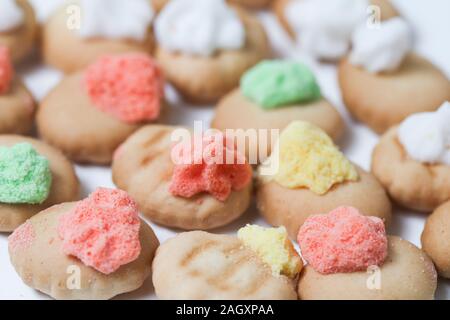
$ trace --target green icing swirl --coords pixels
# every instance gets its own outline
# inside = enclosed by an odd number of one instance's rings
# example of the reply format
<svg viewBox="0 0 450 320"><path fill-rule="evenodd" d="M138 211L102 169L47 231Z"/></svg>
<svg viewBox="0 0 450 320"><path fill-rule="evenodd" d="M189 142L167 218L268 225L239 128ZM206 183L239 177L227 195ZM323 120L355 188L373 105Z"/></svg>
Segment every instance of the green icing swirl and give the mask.
<svg viewBox="0 0 450 320"><path fill-rule="evenodd" d="M39 204L45 201L49 195L52 179L52 175L49 167L49 163L47 159L37 153L35 149L28 143L20 143L10 147L0 147L0 202L10 204Z"/></svg>
<svg viewBox="0 0 450 320"><path fill-rule="evenodd" d="M287 61L276 60L272 61L263 61L245 73L241 80L240 86L243 95L259 105L265 109L271 109L283 106L306 102L315 100L321 97L320 89L312 72L306 65L300 63Z"/></svg>

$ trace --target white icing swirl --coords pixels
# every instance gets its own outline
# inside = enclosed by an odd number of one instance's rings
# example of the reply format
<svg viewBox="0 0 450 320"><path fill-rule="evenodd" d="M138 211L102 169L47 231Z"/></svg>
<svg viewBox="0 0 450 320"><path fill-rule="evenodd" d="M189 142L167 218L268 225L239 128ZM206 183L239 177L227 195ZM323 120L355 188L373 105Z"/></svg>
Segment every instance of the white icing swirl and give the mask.
<svg viewBox="0 0 450 320"><path fill-rule="evenodd" d="M6 32L14 29L22 25L24 21L24 13L22 9L15 0L0 0L0 32Z"/></svg>
<svg viewBox="0 0 450 320"><path fill-rule="evenodd" d="M82 15L82 20L81 27L78 34L83 38L89 38L100 37L110 39L133 39L139 41L144 41L147 35L149 27L154 17L154 11L150 4L149 0L80 0Z"/></svg>
<svg viewBox="0 0 450 320"><path fill-rule="evenodd" d="M242 48L245 43L245 29L242 22L234 11L226 4L224 0L171 0L164 8L156 20L155 26L157 39L160 45L164 48L171 51L177 51L188 54L207 56L212 55L215 51L220 49L231 50Z"/></svg>
<svg viewBox="0 0 450 320"><path fill-rule="evenodd" d="M418 113L410 116L399 126L398 133L399 140L411 158L420 162L434 164L438 163L450 166L450 103L446 102L435 112Z"/></svg>
<svg viewBox="0 0 450 320"><path fill-rule="evenodd" d="M375 73L386 71L394 71L400 66L406 55L411 50L412 44L412 33L407 22L402 19L403 18L393 18L381 23L378 28L370 28L364 24L359 26L355 31L352 38L353 46L350 58L350 62L355 65L364 67L367 71Z"/></svg>
<svg viewBox="0 0 450 320"><path fill-rule="evenodd" d="M297 42L307 53L319 59L334 60L338 59L345 55L349 50L352 34L355 28L364 21L367 16L366 10L369 4L368 0L293 0L286 6L285 15L290 25L297 35Z"/></svg>

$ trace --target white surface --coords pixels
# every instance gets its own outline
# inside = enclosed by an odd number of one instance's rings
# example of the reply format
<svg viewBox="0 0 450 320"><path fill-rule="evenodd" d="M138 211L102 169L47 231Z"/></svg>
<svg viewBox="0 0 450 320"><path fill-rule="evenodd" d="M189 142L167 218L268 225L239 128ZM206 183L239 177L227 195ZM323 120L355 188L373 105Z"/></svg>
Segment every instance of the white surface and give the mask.
<svg viewBox="0 0 450 320"><path fill-rule="evenodd" d="M346 155L353 161L369 170L371 153L377 141L378 137L363 125L355 123L351 120L341 101L336 79L335 67L331 65L318 65L307 60L303 55L292 48L286 36L281 30L277 22L270 13L262 13L261 18L266 26L274 47L274 51L281 57L300 59L310 64L316 72L325 95L336 105L348 124L348 129L346 135L340 144ZM416 49L434 62L450 76L450 44L448 32L450 28L450 21L447 16L450 11L450 1L446 0L397 0L395 2L402 13L413 25L416 38ZM1 234L0 239L0 299L49 299L44 295L39 293L23 284L10 264L7 251L7 235ZM398 235L420 246L420 235L422 231L426 215L396 208L392 225L389 230L390 234ZM203 120L208 123L212 116L212 109L187 105L178 101L174 92L168 87L169 100L175 102L166 119L168 123L191 125L194 120ZM23 67L22 72L25 76L26 83L38 99L42 98L49 89L61 78L58 72L36 65L31 64ZM86 195L99 186L113 187L109 168L77 166L77 170L82 186L83 194ZM241 226L247 223L265 224L263 220L259 218L255 209L251 209L238 221L226 227L214 231L218 233L234 233ZM150 299L154 298L151 281L147 280L144 286L138 291L120 296L119 299ZM450 299L450 280L439 279L439 284L436 297L440 299ZM157 226L151 224L161 242L173 236L177 231Z"/></svg>

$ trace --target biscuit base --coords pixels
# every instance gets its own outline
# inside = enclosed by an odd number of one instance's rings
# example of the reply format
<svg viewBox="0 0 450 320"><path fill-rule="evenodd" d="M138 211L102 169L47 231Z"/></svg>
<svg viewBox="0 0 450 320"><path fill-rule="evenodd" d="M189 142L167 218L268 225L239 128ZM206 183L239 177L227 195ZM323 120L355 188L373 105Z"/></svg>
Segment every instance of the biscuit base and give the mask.
<svg viewBox="0 0 450 320"><path fill-rule="evenodd" d="M382 133L391 127L401 122L409 115L420 112L434 111L440 107L443 102L450 100L450 82L445 75L427 60L413 53L407 55L400 69L394 72L376 74L370 73L359 67L353 66L347 58L341 61L338 71L338 76L344 102L348 109L356 119L366 124L377 133Z"/></svg>
<svg viewBox="0 0 450 320"><path fill-rule="evenodd" d="M268 40L264 29L258 19L243 10L239 8L235 8L244 24L246 31L247 40L244 48L237 50L226 50L220 51L209 57L189 55L175 52L171 52L159 46L156 51L156 57L163 69L166 77L184 98L186 100L193 103L204 104L213 103L239 85L240 78L244 72L260 61L268 57L270 52Z"/></svg>
<svg viewBox="0 0 450 320"><path fill-rule="evenodd" d="M298 291L300 299L305 300L433 300L437 284L437 275L432 262L424 252L409 242L393 236L388 236L388 255L383 265L372 272L367 271L348 273L340 273L325 275L318 273L309 265L304 268L299 280Z"/></svg>
<svg viewBox="0 0 450 320"><path fill-rule="evenodd" d="M159 242L152 230L145 222L141 221L140 235L141 253L137 259L121 267L113 273L106 275L92 268L85 265L75 257L65 255L62 251L62 242L57 233L58 220L61 215L66 213L74 207L76 203L66 203L54 206L40 213L29 220L33 228L35 236L29 247L9 249L11 261L15 269L25 284L54 298L67 300L84 299L94 300L101 299L109 299L120 294L133 291L141 287L145 280L151 274L151 264ZM76 269L80 278L80 288L69 286L75 274Z"/></svg>
<svg viewBox="0 0 450 320"><path fill-rule="evenodd" d="M38 131L43 139L61 150L71 159L77 162L104 165L110 164L115 150L130 135L139 128L141 124L131 124L125 123L100 110L92 103L83 86L83 73L75 73L62 80L44 99L38 109L37 120Z"/></svg>
<svg viewBox="0 0 450 320"><path fill-rule="evenodd" d="M285 226L291 239L297 239L298 231L309 216L316 214L322 214L327 213L341 206L351 206L356 208L363 214L367 216L373 216L381 218L387 226L390 223L392 207L389 199L384 190L375 177L368 173L357 167L360 178L357 182L346 182L336 185L324 195L319 195L306 188L290 189L284 187L273 181L266 181L265 177L260 177L257 184L257 205L261 213L268 222L274 226Z"/></svg>
<svg viewBox="0 0 450 320"><path fill-rule="evenodd" d="M129 39L82 38L77 34L78 30L70 30L67 25L68 21L68 15L66 12L67 5L60 8L47 22L43 27L42 32L42 54L45 62L68 74L83 69L103 55L110 54L120 54L136 52L140 52L149 53L153 51L155 46L155 41L152 28L150 26L148 32L146 39L141 42L135 40ZM68 4L73 5L79 4L78 0L73 0Z"/></svg>
<svg viewBox="0 0 450 320"><path fill-rule="evenodd" d="M327 100L323 99L308 103L281 107L276 109L266 110L251 101L242 95L241 89L236 89L227 95L221 100L216 108L211 127L224 131L227 129L239 129L270 130L277 129L281 131L293 121L297 120L301 120L309 122L319 127L323 130L335 141L340 138L344 130L344 123L339 113ZM270 155L271 146L275 141L271 141L270 136L270 132L268 132L266 145L268 146L267 155Z"/></svg>
<svg viewBox="0 0 450 320"><path fill-rule="evenodd" d="M252 9L261 9L266 7L273 1L271 0L228 0L230 4L240 5L247 8Z"/></svg>
<svg viewBox="0 0 450 320"><path fill-rule="evenodd" d="M36 109L34 100L31 94L22 82L16 80L12 83L9 91L3 94L0 94L0 134L27 134L32 130L34 123L35 111Z"/></svg>
<svg viewBox="0 0 450 320"><path fill-rule="evenodd" d="M424 250L433 261L438 271L440 276L449 279L450 277L450 200L436 209L428 218L426 222L425 227L421 236L422 249Z"/></svg>
<svg viewBox="0 0 450 320"><path fill-rule="evenodd" d="M0 46L4 46L10 49L12 60L16 63L20 62L30 54L37 39L38 33L38 26L33 9L27 0L15 0L24 13L24 19L22 25L8 32L0 32Z"/></svg>
<svg viewBox="0 0 450 320"><path fill-rule="evenodd" d="M270 266L266 265L254 252L247 248L236 237L224 235L217 235L199 231L194 231L180 234L164 243L158 249L153 264L153 279L156 295L161 299L190 300L297 300L294 281L284 276L273 276Z"/></svg>
<svg viewBox="0 0 450 320"><path fill-rule="evenodd" d="M372 172L385 188L392 199L399 204L407 208L420 211L431 212L437 207L450 199L450 167L445 165L430 165L418 162L409 157L397 137L397 127L394 127L384 134L373 152L372 159Z"/></svg>
<svg viewBox="0 0 450 320"><path fill-rule="evenodd" d="M274 0L273 3L272 8L281 25L292 39L296 40L296 34L287 19L285 14L286 8L292 0ZM379 7L381 14L381 21L390 19L399 15L397 9L393 6L389 0L370 0L371 4Z"/></svg>
<svg viewBox="0 0 450 320"><path fill-rule="evenodd" d="M240 217L251 204L252 188L251 183L243 189L238 191L232 191L229 197L223 202L216 199L208 193L201 193L190 198L174 196L169 191L174 165L171 156L171 135L175 127L156 125L149 125L140 129L122 144L115 156L112 167L114 183L120 188L128 192L137 202L141 212L152 221L165 226L180 228L184 230L206 230L226 225Z"/></svg>
<svg viewBox="0 0 450 320"><path fill-rule="evenodd" d="M48 198L41 204L10 204L0 203L0 232L11 232L27 220L41 211L56 204L64 202L74 201L79 199L80 188L78 179L71 163L65 158L61 152L50 146L42 142L35 139L13 135L0 135L0 146L12 146L18 143L29 143L34 147L37 152L49 160L50 169L52 174L52 184Z"/></svg>

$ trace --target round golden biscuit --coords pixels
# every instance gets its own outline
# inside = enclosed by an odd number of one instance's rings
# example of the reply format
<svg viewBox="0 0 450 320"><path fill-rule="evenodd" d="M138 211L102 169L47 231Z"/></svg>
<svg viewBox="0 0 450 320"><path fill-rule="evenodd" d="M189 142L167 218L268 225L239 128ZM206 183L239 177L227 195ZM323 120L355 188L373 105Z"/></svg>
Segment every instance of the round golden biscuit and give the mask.
<svg viewBox="0 0 450 320"><path fill-rule="evenodd" d="M160 299L215 300L219 299L228 300L297 300L294 282L285 276L274 276L270 267L262 262L254 252L247 248L236 237L224 235L217 235L199 231L194 231L180 234L164 243L158 249L153 264L153 281L156 294Z"/></svg>
<svg viewBox="0 0 450 320"><path fill-rule="evenodd" d="M9 48L12 60L17 63L24 59L32 50L37 38L38 31L38 27L33 9L27 0L16 0L17 4L21 7L24 13L24 20L22 25L14 29L7 32L0 32L0 46L5 46Z"/></svg>
<svg viewBox="0 0 450 320"><path fill-rule="evenodd" d="M429 212L450 199L450 167L445 165L433 165L421 163L410 158L399 141L397 135L397 127L394 127L384 134L375 148L372 157L372 172L377 178L387 191L390 196L394 201L403 206L415 210Z"/></svg>
<svg viewBox="0 0 450 320"><path fill-rule="evenodd" d="M115 155L112 167L113 180L117 187L128 192L136 201L141 212L152 221L165 226L180 228L186 230L206 230L226 225L241 216L249 206L251 201L252 187L251 183L241 191L232 191L229 197L223 202L218 200L208 193L201 193L189 198L185 198L172 195L169 191L174 165L171 156L171 134L176 127L154 125L150 125L142 128L128 138L126 142L121 145Z"/></svg>
<svg viewBox="0 0 450 320"><path fill-rule="evenodd" d="M421 237L422 248L433 261L439 273L439 275L445 278L450 278L450 200L436 209L427 219L424 230Z"/></svg>
<svg viewBox="0 0 450 320"><path fill-rule="evenodd" d="M139 128L140 124L129 124L121 121L97 108L83 89L82 82L83 73L79 72L68 76L46 96L38 108L37 119L38 131L43 139L61 150L72 160L83 163L110 164L115 150L126 138Z"/></svg>
<svg viewBox="0 0 450 320"><path fill-rule="evenodd" d="M273 0L228 0L229 3L239 5L246 7L250 9L259 9L267 7L272 1Z"/></svg>
<svg viewBox="0 0 450 320"><path fill-rule="evenodd" d="M388 236L388 255L382 266L370 272L339 273L324 275L317 272L309 265L304 268L299 281L298 290L299 298L303 300L433 300L437 284L437 275L433 263L424 252L409 242L394 236Z"/></svg>
<svg viewBox="0 0 450 320"><path fill-rule="evenodd" d="M270 110L265 110L244 96L238 88L223 97L215 109L215 114L211 126L214 128L224 131L227 129L241 129L245 130L252 129L267 129L271 130L274 129L282 130L289 125L292 121L301 120L309 122L317 126L326 132L333 140L337 140L342 134L344 130L344 123L339 113L327 100L323 99L304 104L285 106ZM267 136L268 155L270 153L271 145L270 132Z"/></svg>
<svg viewBox="0 0 450 320"><path fill-rule="evenodd" d="M159 13L170 0L151 0L153 9L158 13Z"/></svg>
<svg viewBox="0 0 450 320"><path fill-rule="evenodd" d="M347 59L342 60L339 66L338 76L344 102L348 109L356 119L366 124L376 132L381 133L404 120L408 116L414 113L430 111L434 111L446 101L450 100L450 82L443 73L427 60L413 53L407 55L399 70L389 73L374 74L352 65Z"/></svg>
<svg viewBox="0 0 450 320"><path fill-rule="evenodd" d="M67 25L67 21L69 17L66 11L69 5L79 4L79 0L71 0L68 4L62 7L52 15L43 27L42 33L42 51L43 57L46 63L55 67L66 73L71 73L83 69L103 55L108 54L118 54L130 52L141 52L150 53L154 48L154 39L152 27L149 27L148 34L145 40L141 42L135 40L127 39L122 40L101 38L83 39L77 35L78 30L70 30Z"/></svg>
<svg viewBox="0 0 450 320"><path fill-rule="evenodd" d="M85 265L79 259L64 254L62 250L62 242L57 233L58 220L60 216L72 209L76 203L65 203L51 207L32 218L26 223L30 223L33 229L34 237L26 246L15 248L9 247L10 258L13 266L25 284L56 299L109 299L117 295L135 290L142 286L143 282L151 274L151 264L159 242L152 230L145 222L141 221L140 233L141 253L137 259L121 267L113 273L107 275ZM69 285L75 270L79 270L80 280L80 289L72 289Z"/></svg>
<svg viewBox="0 0 450 320"><path fill-rule="evenodd" d="M229 0L227 1L231 4L240 5L246 7L250 9L260 9L268 6L272 1L273 0ZM156 12L160 12L162 9L170 0L152 0L153 8L154 8Z"/></svg>
<svg viewBox="0 0 450 320"><path fill-rule="evenodd" d="M300 228L309 216L328 212L340 206L353 206L366 216L373 216L381 218L387 225L390 223L392 207L389 199L384 190L374 176L357 167L359 176L359 180L354 182L346 182L333 186L325 195L319 195L306 188L290 189L282 186L274 181L268 181L263 177L259 178L257 184L257 205L259 210L265 219L273 226L285 226L292 239L296 239Z"/></svg>
<svg viewBox="0 0 450 320"><path fill-rule="evenodd" d="M12 82L10 90L4 94L0 94L0 134L26 134L30 132L34 124L35 110L35 103L31 94L21 81L16 80Z"/></svg>
<svg viewBox="0 0 450 320"><path fill-rule="evenodd" d="M240 78L244 72L260 61L269 56L270 49L267 37L264 29L258 19L241 9L235 8L245 27L246 31L246 44L242 49L236 50L222 50L210 57L204 57L184 54L176 52L171 52L159 46L156 51L156 58L160 63L165 73L167 80L171 82L186 100L198 103L213 103L239 85Z"/></svg>
<svg viewBox="0 0 450 320"><path fill-rule="evenodd" d="M0 135L0 146L6 146L10 147L16 144L25 142L31 144L39 154L48 159L52 176L52 184L48 198L41 204L10 204L0 203L0 232L11 232L28 219L43 210L51 206L64 202L78 200L79 196L79 182L72 164L57 150L41 141L35 139L14 135Z"/></svg>
<svg viewBox="0 0 450 320"><path fill-rule="evenodd" d="M286 9L288 5L291 1L296 1L294 0L274 0L273 5L273 10L283 28L284 28L291 38L296 39L296 34L290 24L285 15ZM380 7L381 19L382 21L398 16L398 12L394 6L393 6L389 0L371 0L371 4Z"/></svg>

